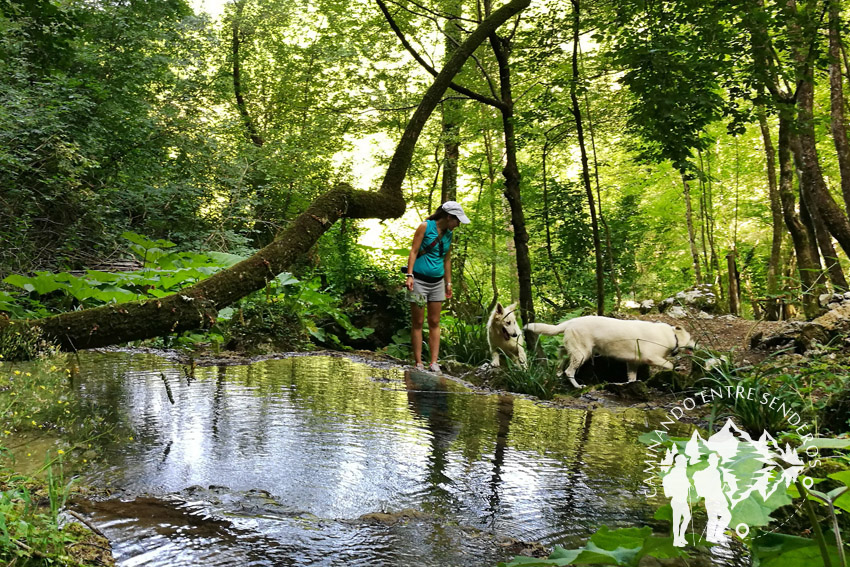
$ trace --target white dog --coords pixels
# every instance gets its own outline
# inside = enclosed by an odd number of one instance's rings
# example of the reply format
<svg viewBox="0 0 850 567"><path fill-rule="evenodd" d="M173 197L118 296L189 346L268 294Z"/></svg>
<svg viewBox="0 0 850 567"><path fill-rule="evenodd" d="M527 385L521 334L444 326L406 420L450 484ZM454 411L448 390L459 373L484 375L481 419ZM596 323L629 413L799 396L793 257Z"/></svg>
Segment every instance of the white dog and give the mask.
<svg viewBox="0 0 850 567"><path fill-rule="evenodd" d="M517 322L514 311L517 304L512 304L505 308L498 302L489 318L487 325L488 342L492 358L492 367L500 367L500 354L506 354L518 363L524 369L527 365L526 353L523 346L524 342L523 334Z"/></svg>
<svg viewBox="0 0 850 567"><path fill-rule="evenodd" d="M668 355L675 354L682 348L695 348L695 343L688 332L680 326L673 326L663 323L634 320L625 320L596 316L587 316L572 319L556 325L537 323L528 324L526 328L536 333L546 335L556 335L564 333L563 347L559 352L561 359L557 375L563 374L566 361L564 355L569 355L569 365L566 369L566 376L574 387L580 387L575 378L575 374L581 365L596 354L621 360L627 363L629 382L636 380L638 366L642 364L651 364L670 370L674 368L673 363L667 360Z"/></svg>

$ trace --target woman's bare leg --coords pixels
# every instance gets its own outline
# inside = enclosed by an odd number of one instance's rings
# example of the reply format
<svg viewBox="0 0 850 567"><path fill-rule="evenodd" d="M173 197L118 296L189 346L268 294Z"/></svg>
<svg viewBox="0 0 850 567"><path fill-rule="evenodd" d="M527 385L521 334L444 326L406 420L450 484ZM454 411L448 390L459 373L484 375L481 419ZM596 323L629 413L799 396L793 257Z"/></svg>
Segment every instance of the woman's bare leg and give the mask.
<svg viewBox="0 0 850 567"><path fill-rule="evenodd" d="M415 365L418 365L422 363L422 335L424 319L424 314L425 308L419 305L415 302L410 302L411 308L412 323L411 332L411 340Z"/></svg>
<svg viewBox="0 0 850 567"><path fill-rule="evenodd" d="M431 359L431 363L437 363L439 358L440 336L440 318L442 302L438 301L430 302L427 303L427 313L429 332L429 346Z"/></svg>

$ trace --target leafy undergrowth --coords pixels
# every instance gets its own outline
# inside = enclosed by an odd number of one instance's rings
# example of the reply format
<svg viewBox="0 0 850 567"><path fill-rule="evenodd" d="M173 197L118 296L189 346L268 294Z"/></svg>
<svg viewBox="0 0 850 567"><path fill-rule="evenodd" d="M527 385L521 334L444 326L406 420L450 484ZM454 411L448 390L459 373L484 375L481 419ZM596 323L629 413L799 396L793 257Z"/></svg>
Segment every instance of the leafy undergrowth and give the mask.
<svg viewBox="0 0 850 567"><path fill-rule="evenodd" d="M70 479L73 475L69 472L85 466L98 456L93 448L95 438L119 435L108 423L114 420L108 415L112 408L93 406L73 393L73 368L60 368L53 363L41 360L21 365L0 362L0 564L19 566L76 565L112 565L111 551L106 540L76 522L67 521L70 514L64 509L69 496L78 490ZM42 452L44 460L42 466L33 466Z"/></svg>

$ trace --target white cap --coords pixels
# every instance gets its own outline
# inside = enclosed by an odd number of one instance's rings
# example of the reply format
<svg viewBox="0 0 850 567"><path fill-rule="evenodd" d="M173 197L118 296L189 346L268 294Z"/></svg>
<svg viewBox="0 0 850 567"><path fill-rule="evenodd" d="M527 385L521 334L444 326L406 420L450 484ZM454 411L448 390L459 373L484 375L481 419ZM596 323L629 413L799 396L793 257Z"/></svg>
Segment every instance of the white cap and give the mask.
<svg viewBox="0 0 850 567"><path fill-rule="evenodd" d="M462 224L466 224L470 223L470 221L459 204L455 201L447 201L442 204L442 209L446 212L456 217Z"/></svg>

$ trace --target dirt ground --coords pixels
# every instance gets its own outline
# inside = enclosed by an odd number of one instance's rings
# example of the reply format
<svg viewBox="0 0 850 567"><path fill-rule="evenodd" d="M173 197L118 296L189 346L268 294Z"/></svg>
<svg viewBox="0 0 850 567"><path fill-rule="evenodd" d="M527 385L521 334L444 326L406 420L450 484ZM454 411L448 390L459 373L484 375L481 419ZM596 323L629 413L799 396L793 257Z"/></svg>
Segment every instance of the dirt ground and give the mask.
<svg viewBox="0 0 850 567"><path fill-rule="evenodd" d="M705 319L693 317L678 319L661 314L640 315L641 320L659 321L674 325L679 325L687 329L696 340L700 347L722 352L733 352L736 359L759 359L764 357L766 353L753 351L750 347L750 339L756 334L760 332L768 335L788 324L783 321L754 321L726 315L719 316L709 319Z"/></svg>

